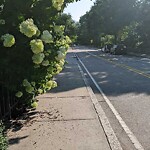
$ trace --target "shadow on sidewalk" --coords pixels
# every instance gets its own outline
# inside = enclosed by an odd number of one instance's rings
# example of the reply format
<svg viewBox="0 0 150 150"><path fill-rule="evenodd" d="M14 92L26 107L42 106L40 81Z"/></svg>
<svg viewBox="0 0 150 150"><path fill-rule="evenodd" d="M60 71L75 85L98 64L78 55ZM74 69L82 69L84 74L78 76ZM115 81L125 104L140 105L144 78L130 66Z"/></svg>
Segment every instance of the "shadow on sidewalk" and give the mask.
<svg viewBox="0 0 150 150"><path fill-rule="evenodd" d="M9 139L8 141L9 145L18 144L20 143L20 141L28 137L29 136L25 136L21 137L18 137Z"/></svg>

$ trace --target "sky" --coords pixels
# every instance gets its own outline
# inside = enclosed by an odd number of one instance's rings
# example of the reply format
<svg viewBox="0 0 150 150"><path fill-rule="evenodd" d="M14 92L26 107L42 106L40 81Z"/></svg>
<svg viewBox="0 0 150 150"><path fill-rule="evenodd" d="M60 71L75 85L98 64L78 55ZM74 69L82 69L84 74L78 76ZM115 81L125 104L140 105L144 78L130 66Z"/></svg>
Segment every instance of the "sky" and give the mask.
<svg viewBox="0 0 150 150"><path fill-rule="evenodd" d="M90 1L92 0L82 0L77 2L76 2L69 4L68 5L66 9L65 7L64 13L70 13L73 19L73 20L78 21L79 21L80 17L84 15L87 11L89 11L92 5L94 5L94 2L95 0Z"/></svg>

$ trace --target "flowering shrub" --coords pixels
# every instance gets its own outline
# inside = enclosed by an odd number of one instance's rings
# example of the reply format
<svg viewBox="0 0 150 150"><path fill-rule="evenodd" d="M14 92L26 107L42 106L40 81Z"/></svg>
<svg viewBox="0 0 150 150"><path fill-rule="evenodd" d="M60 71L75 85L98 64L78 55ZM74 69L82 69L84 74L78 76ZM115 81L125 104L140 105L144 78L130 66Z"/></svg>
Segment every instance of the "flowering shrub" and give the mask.
<svg viewBox="0 0 150 150"><path fill-rule="evenodd" d="M64 0L52 0L53 6L54 7L58 10L61 10L61 8L64 2Z"/></svg>
<svg viewBox="0 0 150 150"><path fill-rule="evenodd" d="M20 27L20 32L27 36L28 37L32 37L34 34L35 36L38 30L37 26L35 25L33 19L28 19L24 21L20 24L19 29Z"/></svg>
<svg viewBox="0 0 150 150"><path fill-rule="evenodd" d="M28 0L25 2L17 0L13 2L9 0L2 0L0 3L0 38L1 36L0 45L0 68L1 72L0 77L0 86L4 86L13 93L17 97L21 104L25 106L37 107L37 103L35 97L40 94L42 94L51 89L57 86L57 82L53 81L53 77L62 71L65 61L67 50L71 42L69 38L64 35L64 26L58 25L54 22L59 16L67 3L75 1L73 0L42 0L38 1Z"/></svg>
<svg viewBox="0 0 150 150"><path fill-rule="evenodd" d="M44 51L44 46L42 40L38 39L35 40L35 39L30 42L31 49L34 54L36 54L40 53Z"/></svg>
<svg viewBox="0 0 150 150"><path fill-rule="evenodd" d="M1 36L1 38L3 41L3 46L6 47L10 47L14 45L15 44L15 40L14 36L9 34L4 34L6 35Z"/></svg>
<svg viewBox="0 0 150 150"><path fill-rule="evenodd" d="M49 31L48 30L44 30L46 31L43 31L43 33L41 37L42 40L46 43L52 43L53 42L53 38Z"/></svg>
<svg viewBox="0 0 150 150"><path fill-rule="evenodd" d="M35 64L39 64L43 62L41 61L43 61L45 56L44 53L37 53L39 54L34 54L32 58L32 59Z"/></svg>

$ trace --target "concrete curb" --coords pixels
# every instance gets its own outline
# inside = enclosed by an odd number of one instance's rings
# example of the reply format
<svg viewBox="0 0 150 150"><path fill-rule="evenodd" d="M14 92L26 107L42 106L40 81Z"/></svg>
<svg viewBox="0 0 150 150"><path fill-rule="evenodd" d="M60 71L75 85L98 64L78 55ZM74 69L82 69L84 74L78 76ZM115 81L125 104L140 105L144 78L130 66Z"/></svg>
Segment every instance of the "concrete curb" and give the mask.
<svg viewBox="0 0 150 150"><path fill-rule="evenodd" d="M84 74L82 69L78 63L78 66L81 73L83 79L87 88L87 92L88 91L92 102L94 106L94 107L99 119L104 131L111 149L114 150L123 150L119 142L119 141L116 136L109 122L107 117L106 116L106 115L98 101L90 86L89 85L87 80Z"/></svg>

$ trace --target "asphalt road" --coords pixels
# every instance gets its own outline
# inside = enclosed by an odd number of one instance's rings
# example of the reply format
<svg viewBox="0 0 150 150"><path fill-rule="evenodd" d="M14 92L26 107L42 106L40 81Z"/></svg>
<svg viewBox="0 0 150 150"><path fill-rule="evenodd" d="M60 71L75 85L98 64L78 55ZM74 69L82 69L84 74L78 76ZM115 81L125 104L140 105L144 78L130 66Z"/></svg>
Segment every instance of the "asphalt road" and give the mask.
<svg viewBox="0 0 150 150"><path fill-rule="evenodd" d="M110 101L118 112L124 121L140 143L144 148L146 150L150 150L150 59L146 58L123 56L116 56L108 54L103 53L97 50L85 48L86 47L77 47L72 51L75 52L84 64ZM121 144L124 150L132 150L137 149L133 145L131 141L128 137L107 105L105 101L99 101L104 110L111 124L113 129ZM95 93L98 98L102 97L93 84L88 76L87 76Z"/></svg>

